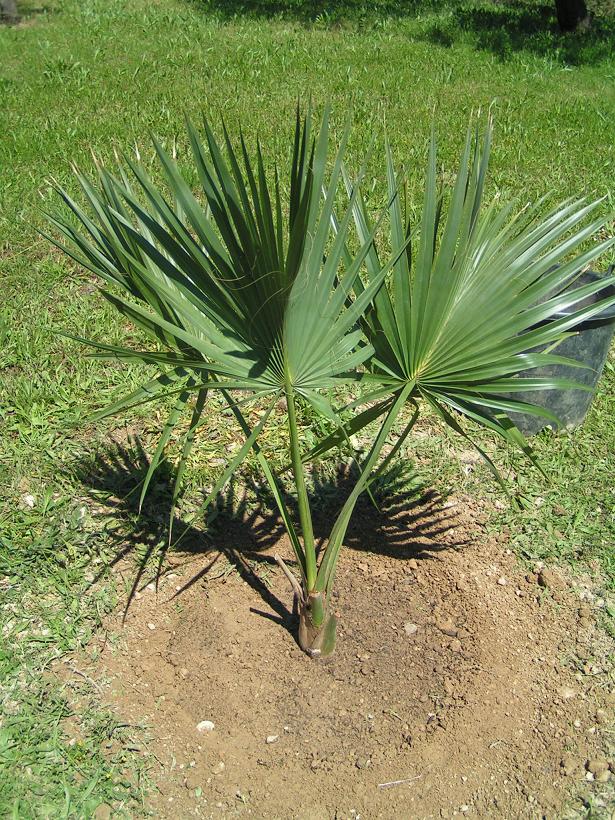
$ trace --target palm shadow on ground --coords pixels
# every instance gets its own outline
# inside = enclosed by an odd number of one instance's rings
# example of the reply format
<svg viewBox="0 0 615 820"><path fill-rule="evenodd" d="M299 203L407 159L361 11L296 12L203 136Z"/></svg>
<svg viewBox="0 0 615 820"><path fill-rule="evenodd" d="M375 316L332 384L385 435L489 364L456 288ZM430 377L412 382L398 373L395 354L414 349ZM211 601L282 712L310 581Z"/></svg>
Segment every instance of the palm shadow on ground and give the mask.
<svg viewBox="0 0 615 820"><path fill-rule="evenodd" d="M359 0L231 0L189 0L192 6L227 21L246 17L256 19L280 18L303 25L336 28L355 25L378 27L393 26L405 19L417 20L416 30L409 30L410 38L426 41L439 46L450 47L462 41L480 50L489 52L504 62L516 53L525 52L567 64L576 65L596 63L612 57L615 34L615 19L612 15L593 18L589 26L580 27L578 31L563 34L558 27L554 3L537 0L516 0L506 3L489 0L441 0L374 0L370 3Z"/></svg>
<svg viewBox="0 0 615 820"><path fill-rule="evenodd" d="M234 570L258 593L274 614L255 609L255 613L279 622L297 641L298 617L273 592L267 582L267 575L276 565L274 548L284 543L285 531L273 499L267 487L244 475L229 482L210 509L199 513L193 522L187 523L176 513L173 524L173 546L169 548L169 521L174 474L167 461L159 467L140 514L138 508L140 485L147 471L149 459L138 437L133 437L124 445L117 444L78 465L77 470L81 482L104 507L106 517L111 513L114 525L109 533L112 543L110 567L125 566L127 561L135 561L127 572L132 576L124 610L125 617L136 594L149 583L154 572L157 584L161 577L202 557L207 559L172 597L179 597L197 582L218 578ZM408 469L399 464L373 486L373 502L365 493L359 500L344 542L347 548L384 555L396 559L427 559L441 549L461 549L467 542L441 538L455 526L455 513L434 490L426 488ZM349 466L342 466L333 474L325 468L317 468L313 475L311 498L315 536L320 549L324 547L335 516L354 484L353 469ZM296 512L294 499L289 494L285 500L291 511ZM108 570L108 563L93 583Z"/></svg>

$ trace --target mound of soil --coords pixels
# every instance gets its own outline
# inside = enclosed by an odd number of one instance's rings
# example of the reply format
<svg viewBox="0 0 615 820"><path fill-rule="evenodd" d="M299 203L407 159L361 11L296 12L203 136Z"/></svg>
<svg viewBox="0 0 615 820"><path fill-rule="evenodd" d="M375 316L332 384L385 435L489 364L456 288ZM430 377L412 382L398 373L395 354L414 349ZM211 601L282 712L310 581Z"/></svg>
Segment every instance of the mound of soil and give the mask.
<svg viewBox="0 0 615 820"><path fill-rule="evenodd" d="M567 579L553 571L526 575L506 546L487 536L474 501L462 498L458 503L414 508L411 515L383 515L374 526L374 510L361 509L339 564L336 605L340 620L337 652L329 662L313 661L299 651L288 583L273 563L274 550L290 560L290 550L282 535L275 544L263 522L224 522L219 539L222 551L176 558L157 586L145 586L132 603L124 627L119 613L107 626L121 640L105 641L92 678L109 681L108 698L124 721L148 725L158 770L153 773L158 789L149 802L155 815L163 818L241 816L272 818L397 818L476 815L486 817L560 817L572 789L599 788L611 777L604 763L605 724L613 704L606 673L592 655L597 634L591 607Z"/></svg>

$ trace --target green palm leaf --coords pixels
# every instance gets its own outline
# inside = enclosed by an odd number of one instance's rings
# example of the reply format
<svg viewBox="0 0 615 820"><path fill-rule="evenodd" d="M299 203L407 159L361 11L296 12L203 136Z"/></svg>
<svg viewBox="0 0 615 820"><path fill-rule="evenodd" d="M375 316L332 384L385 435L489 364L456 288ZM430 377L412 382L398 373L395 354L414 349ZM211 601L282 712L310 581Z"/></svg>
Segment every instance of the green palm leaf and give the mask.
<svg viewBox="0 0 615 820"><path fill-rule="evenodd" d="M586 266L613 245L613 238L594 243L588 250L578 252L610 219L594 216L601 202L568 201L544 213L543 203L514 215L511 205L484 207L482 200L490 148L492 127L490 121L482 138L469 131L456 180L448 193L446 214L438 187L435 138L430 145L418 250L401 257L388 288L382 289L367 311L361 327L374 350L369 369L385 378L393 391L412 381L415 385L414 394L468 416L527 449L527 444L512 428L509 412L530 412L558 422L547 409L515 399L516 392L585 387L569 380L518 375L524 371L550 364L583 365L549 352L581 322L591 318L615 301L606 297L587 305L586 301L615 283L614 276L580 287L567 289ZM390 201L390 242L394 254L406 246L409 230L401 205L404 183L394 170L391 152L387 149L387 173ZM358 233L364 237L370 229L365 207L360 197L353 210ZM369 276L381 267L375 246L366 257Z"/></svg>

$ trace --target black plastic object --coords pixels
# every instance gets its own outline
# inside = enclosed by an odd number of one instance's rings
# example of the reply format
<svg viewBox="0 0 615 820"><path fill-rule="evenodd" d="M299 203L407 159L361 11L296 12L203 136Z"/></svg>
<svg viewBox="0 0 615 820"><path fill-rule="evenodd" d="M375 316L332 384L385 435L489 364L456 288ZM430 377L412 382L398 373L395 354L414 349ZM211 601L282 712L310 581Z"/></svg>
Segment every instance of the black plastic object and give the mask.
<svg viewBox="0 0 615 820"><path fill-rule="evenodd" d="M546 376L570 379L590 387L592 392L574 389L535 391L515 393L514 398L547 408L560 420L563 427L569 429L579 426L583 421L590 407L595 389L605 364L615 328L615 305L605 309L588 321L583 322L575 327L575 335L564 340L553 352L588 365L592 369L553 365L524 371L519 375L530 377ZM553 426L547 419L527 414L510 413L510 418L525 435L534 435L547 426ZM615 286L609 287L573 306L574 311L608 297L615 296ZM597 281L602 277L589 270L576 279L571 288ZM562 318L570 314L570 310L555 314L554 319ZM543 351L545 347L538 347L534 352Z"/></svg>

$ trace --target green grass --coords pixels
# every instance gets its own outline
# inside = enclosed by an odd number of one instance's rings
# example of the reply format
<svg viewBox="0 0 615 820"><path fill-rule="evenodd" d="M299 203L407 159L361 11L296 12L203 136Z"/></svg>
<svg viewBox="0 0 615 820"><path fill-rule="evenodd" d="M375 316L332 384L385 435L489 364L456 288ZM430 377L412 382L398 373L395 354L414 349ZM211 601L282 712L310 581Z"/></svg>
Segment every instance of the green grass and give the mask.
<svg viewBox="0 0 615 820"><path fill-rule="evenodd" d="M462 141L470 111L494 105L496 132L490 188L529 200L548 191L555 199L581 193L606 196L605 209L615 200L615 61L601 32L563 38L554 33L552 17L538 4L513 7L501 42L492 21L498 8L488 4L415 6L402 17L384 0L373 13L329 2L307 19L292 3L280 3L272 20L264 3L224 4L171 0L51 0L42 12L32 13L21 27L0 30L0 272L3 298L0 307L0 498L0 626L4 638L0 650L0 816L87 817L99 803L110 801L133 813L140 802L140 779L126 779L127 751L105 754L105 743L122 735L84 680L60 684L49 667L67 652L84 646L119 596L107 574L94 588L89 580L102 570L119 541L114 526L127 536L139 532L132 509L116 517L101 512L91 494L94 453L106 450L109 431L133 430L149 449L158 420L149 406L94 428L84 424L88 413L138 381L136 370L85 359L82 348L56 334L60 329L120 342L128 333L97 296L88 277L57 255L37 233L52 176L70 186L70 160L89 168L91 148L104 157L137 144L147 159L149 130L185 154L183 114L223 114L232 131L240 121L249 140L259 137L278 153L286 150L296 101L311 96L318 110L331 98L339 127L350 108L356 121L349 155L358 165L373 132L385 123L397 156L408 164L411 188L418 198L431 121L435 118L444 161L450 169ZM561 560L582 571L590 564L602 571L605 586L615 587L613 469L615 372L610 364L588 421L574 436L539 436L537 447L551 483L503 452L498 457L525 503L521 513L495 509L491 526L510 529L513 544L525 560ZM408 447L428 482L442 490L491 496L497 493L480 466L465 474L449 435L443 432ZM185 511L199 486L211 481L216 445L194 451ZM96 485L102 496L135 484L129 470L117 468ZM381 169L373 166L373 201L382 198ZM217 444L227 446L237 434L221 425ZM76 719L86 699L88 720Z"/></svg>

